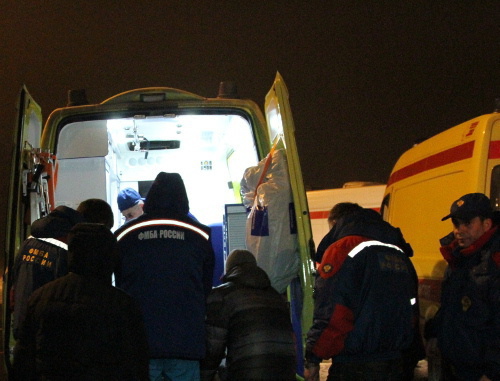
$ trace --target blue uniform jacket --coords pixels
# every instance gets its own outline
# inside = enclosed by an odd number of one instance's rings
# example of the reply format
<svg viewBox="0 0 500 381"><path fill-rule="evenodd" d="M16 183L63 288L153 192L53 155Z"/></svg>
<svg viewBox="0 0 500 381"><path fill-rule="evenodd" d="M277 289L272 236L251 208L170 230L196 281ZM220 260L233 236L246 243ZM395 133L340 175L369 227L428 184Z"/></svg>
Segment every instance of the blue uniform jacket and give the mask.
<svg viewBox="0 0 500 381"><path fill-rule="evenodd" d="M142 311L148 338L150 358L172 358L198 360L205 356L205 339L204 326L206 299L211 289L215 258L210 239L210 229L188 217L189 208L183 183L179 175L161 172L152 186L145 202L145 214L126 224L115 232L119 244L120 266L116 273L116 285L124 290L136 299Z"/></svg>

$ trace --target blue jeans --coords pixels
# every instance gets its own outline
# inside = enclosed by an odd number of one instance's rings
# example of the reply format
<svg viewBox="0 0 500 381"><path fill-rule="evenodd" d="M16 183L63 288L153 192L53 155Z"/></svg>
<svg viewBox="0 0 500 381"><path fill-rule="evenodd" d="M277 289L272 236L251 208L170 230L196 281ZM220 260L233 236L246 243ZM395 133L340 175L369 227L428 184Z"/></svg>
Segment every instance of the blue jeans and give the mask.
<svg viewBox="0 0 500 381"><path fill-rule="evenodd" d="M176 359L150 359L149 364L149 375L150 381L200 381L200 374L199 361Z"/></svg>

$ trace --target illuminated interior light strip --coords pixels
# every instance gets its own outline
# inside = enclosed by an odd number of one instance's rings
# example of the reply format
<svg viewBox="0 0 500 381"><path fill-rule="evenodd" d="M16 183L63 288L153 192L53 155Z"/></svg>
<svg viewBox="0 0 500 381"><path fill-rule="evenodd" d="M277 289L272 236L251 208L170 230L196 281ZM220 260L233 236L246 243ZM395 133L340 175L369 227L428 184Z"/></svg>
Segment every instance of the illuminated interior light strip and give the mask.
<svg viewBox="0 0 500 381"><path fill-rule="evenodd" d="M177 220L167 219L153 219L155 220L150 220L138 223L126 229L118 235L117 240L118 241L124 237L127 234L137 229L150 226L164 225L177 226L185 228L193 231L197 233L207 240L209 239L209 235L201 229L187 223L182 222Z"/></svg>

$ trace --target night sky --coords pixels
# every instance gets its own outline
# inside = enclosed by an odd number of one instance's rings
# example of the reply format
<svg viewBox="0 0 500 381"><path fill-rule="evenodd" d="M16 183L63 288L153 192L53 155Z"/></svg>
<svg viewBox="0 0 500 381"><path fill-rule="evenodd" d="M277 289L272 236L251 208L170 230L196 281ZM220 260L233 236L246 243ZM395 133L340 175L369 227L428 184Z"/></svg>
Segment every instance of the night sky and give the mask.
<svg viewBox="0 0 500 381"><path fill-rule="evenodd" d="M24 83L41 107L46 118L54 108L65 106L68 89L86 88L90 103L98 103L118 93L135 88L153 86L175 87L208 97L216 97L220 80L232 80L237 83L240 95L262 104L278 70L284 78L289 90L304 179L308 189L339 187L347 181L371 181L385 183L397 158L415 142L479 115L492 112L495 98L500 96L500 7L498 1L413 1L391 2L357 1L116 1L34 1L18 0L2 6L0 14L0 61L2 70L0 97L0 146L8 158L12 146L11 135L15 118L15 101L20 87ZM9 158L0 174L8 176Z"/></svg>

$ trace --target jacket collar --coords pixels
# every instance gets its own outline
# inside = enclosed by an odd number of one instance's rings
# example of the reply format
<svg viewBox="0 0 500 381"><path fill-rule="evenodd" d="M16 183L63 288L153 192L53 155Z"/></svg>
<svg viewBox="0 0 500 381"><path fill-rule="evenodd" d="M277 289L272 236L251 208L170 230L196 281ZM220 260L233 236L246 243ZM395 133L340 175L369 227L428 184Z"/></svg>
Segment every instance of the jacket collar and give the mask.
<svg viewBox="0 0 500 381"><path fill-rule="evenodd" d="M468 247L463 249L458 246L458 242L456 239L448 245L440 248L442 254L444 259L453 267L458 257L467 257L472 255L482 249L485 244L490 240L494 233L498 230L498 226L494 226Z"/></svg>

